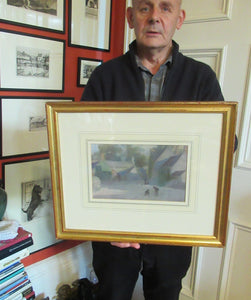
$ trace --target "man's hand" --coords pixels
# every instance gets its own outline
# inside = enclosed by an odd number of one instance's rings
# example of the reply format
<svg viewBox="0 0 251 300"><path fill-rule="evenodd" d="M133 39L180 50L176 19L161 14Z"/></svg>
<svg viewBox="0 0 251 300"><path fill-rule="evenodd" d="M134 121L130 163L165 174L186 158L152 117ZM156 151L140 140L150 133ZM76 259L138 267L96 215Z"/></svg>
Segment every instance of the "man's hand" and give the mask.
<svg viewBox="0 0 251 300"><path fill-rule="evenodd" d="M131 247L137 249L141 248L140 247L140 244L138 243L126 243L116 242L112 242L111 245L121 248L127 248Z"/></svg>

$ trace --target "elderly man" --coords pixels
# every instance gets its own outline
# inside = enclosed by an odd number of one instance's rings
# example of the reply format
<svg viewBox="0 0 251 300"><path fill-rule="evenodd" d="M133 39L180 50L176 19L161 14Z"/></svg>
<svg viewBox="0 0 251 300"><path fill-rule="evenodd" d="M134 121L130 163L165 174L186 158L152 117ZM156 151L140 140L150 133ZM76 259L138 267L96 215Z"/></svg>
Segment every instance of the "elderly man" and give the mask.
<svg viewBox="0 0 251 300"><path fill-rule="evenodd" d="M184 56L180 53L178 44L172 39L175 31L180 29L185 19L185 12L181 7L181 0L133 0L133 6L127 8L127 18L129 27L135 30L136 39L130 46L129 50L126 54L105 63L95 69L85 89L82 97L82 101L224 101L222 93L215 74L209 66ZM181 282L189 267L191 259L191 247L187 247L130 243L109 243L93 242L93 265L99 280L99 294L98 299L105 300L130 300L140 271L143 277L144 296L146 300L178 300L182 286Z"/></svg>

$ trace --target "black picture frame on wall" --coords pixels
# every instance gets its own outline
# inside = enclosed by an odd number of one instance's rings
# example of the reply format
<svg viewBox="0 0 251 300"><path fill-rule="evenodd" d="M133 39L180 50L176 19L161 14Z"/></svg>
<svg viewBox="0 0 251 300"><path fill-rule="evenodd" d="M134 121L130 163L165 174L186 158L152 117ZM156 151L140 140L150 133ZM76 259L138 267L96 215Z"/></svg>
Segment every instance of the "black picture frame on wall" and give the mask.
<svg viewBox="0 0 251 300"><path fill-rule="evenodd" d="M80 57L78 57L78 62L77 81L77 86L81 87L86 86L87 83L91 75L95 68L101 64L102 64L103 61L98 59L92 59Z"/></svg>
<svg viewBox="0 0 251 300"><path fill-rule="evenodd" d="M0 98L1 138L0 156L3 158L26 156L33 154L39 154L48 153L49 149L48 147L47 126L45 107L45 103L57 102L55 103L64 102L71 102L75 100L73 98L39 97L13 97L9 96Z"/></svg>
<svg viewBox="0 0 251 300"><path fill-rule="evenodd" d="M0 84L0 90L34 91L53 92L64 92L64 69L65 47L65 41L63 40L34 35L6 30L0 29L0 67L1 71Z"/></svg>
<svg viewBox="0 0 251 300"><path fill-rule="evenodd" d="M18 161L6 162L2 164L2 169L4 188L8 196L8 205L5 214L6 218L10 220L15 220L28 231L32 233L34 244L29 248L30 252L38 251L61 241L56 239L55 234L52 193L51 184L50 163L48 158L41 158L39 159L26 160ZM29 208L31 201L36 197L38 205Z"/></svg>
<svg viewBox="0 0 251 300"><path fill-rule="evenodd" d="M17 25L20 26L40 29L44 31L48 31L61 33L65 33L65 11L66 1L46 1L42 0L38 1L26 1L29 3L24 3L24 1L8 0L0 0L0 21L4 23Z"/></svg>
<svg viewBox="0 0 251 300"><path fill-rule="evenodd" d="M95 3L91 5L89 0L69 0L69 46L93 49L110 52L111 19L112 13L112 0L94 0Z"/></svg>

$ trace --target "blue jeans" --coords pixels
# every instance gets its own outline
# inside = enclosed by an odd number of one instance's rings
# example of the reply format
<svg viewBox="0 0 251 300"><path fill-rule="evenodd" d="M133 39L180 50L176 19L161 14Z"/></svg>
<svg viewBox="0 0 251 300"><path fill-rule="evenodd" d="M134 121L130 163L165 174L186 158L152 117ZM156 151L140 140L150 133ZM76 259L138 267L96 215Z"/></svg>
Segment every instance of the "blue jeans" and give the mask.
<svg viewBox="0 0 251 300"><path fill-rule="evenodd" d="M140 271L143 277L143 286L144 296L146 300L178 300L180 292L182 287L181 280L185 276L190 264L192 248L188 247L157 245L151 245L141 244L141 248L137 250L133 248L125 248L123 249L113 246L109 243L97 242L92 242L93 252L93 266L99 281L99 287L98 300L131 300L134 288Z"/></svg>

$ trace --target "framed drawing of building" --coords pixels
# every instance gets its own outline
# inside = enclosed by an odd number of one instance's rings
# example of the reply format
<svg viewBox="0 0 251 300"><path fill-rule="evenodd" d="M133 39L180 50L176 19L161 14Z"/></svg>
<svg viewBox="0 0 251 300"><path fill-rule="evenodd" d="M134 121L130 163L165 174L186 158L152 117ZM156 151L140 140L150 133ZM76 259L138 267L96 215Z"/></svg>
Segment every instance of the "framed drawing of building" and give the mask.
<svg viewBox="0 0 251 300"><path fill-rule="evenodd" d="M53 31L63 33L65 30L65 1L55 0L48 1L42 0L31 1L27 0L0 0L0 20L3 22L23 26L29 27L36 28L48 31Z"/></svg>
<svg viewBox="0 0 251 300"><path fill-rule="evenodd" d="M1 71L0 86L0 90L20 90L24 91L28 90L39 91L62 92L64 89L64 55L65 41L36 36L20 33L1 30L0 33L0 67Z"/></svg>

